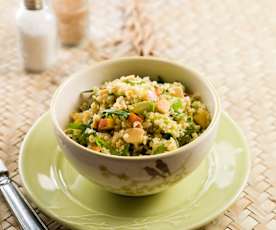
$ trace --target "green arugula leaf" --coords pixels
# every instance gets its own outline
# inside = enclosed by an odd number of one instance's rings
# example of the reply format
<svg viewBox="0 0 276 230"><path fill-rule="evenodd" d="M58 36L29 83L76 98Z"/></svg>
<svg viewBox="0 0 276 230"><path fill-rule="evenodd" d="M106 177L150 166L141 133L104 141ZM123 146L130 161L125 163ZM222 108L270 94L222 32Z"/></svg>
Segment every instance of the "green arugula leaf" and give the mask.
<svg viewBox="0 0 276 230"><path fill-rule="evenodd" d="M68 124L67 129L78 129L82 131L82 132L85 131L86 128L89 128L89 125L78 123L77 123L72 122Z"/></svg>

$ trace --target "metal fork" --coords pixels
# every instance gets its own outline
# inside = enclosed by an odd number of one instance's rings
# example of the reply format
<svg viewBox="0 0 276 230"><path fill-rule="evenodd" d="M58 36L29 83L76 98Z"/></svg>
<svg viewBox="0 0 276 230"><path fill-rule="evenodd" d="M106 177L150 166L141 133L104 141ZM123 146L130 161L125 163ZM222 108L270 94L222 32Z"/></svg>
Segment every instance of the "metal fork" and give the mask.
<svg viewBox="0 0 276 230"><path fill-rule="evenodd" d="M8 175L8 171L3 161L0 158L0 190L2 193L4 198L9 205L11 210L14 214L23 230L44 230L48 229L46 226L39 217L31 206L23 196L19 190L15 187Z"/></svg>

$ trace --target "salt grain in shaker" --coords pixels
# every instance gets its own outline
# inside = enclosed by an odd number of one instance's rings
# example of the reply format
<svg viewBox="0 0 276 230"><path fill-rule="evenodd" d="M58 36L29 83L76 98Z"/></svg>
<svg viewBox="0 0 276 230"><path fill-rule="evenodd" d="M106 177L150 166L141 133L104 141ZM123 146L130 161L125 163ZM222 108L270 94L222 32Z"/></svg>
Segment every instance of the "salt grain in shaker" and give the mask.
<svg viewBox="0 0 276 230"><path fill-rule="evenodd" d="M57 54L57 29L55 17L53 15L45 5L43 0L24 0L24 4L22 4L16 15L16 21L18 32L19 45L23 61L24 67L27 71L38 72L43 71L50 67L51 65L55 63Z"/></svg>

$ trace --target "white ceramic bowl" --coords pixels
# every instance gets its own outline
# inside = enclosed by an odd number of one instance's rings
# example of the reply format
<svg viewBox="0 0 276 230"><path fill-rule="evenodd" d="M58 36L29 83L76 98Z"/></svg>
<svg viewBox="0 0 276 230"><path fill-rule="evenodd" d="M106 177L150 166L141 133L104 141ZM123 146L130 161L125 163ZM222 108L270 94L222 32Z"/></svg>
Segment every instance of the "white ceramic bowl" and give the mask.
<svg viewBox="0 0 276 230"><path fill-rule="evenodd" d="M164 190L184 177L196 169L209 152L213 144L218 129L221 112L221 108L220 101L213 86L204 78L181 65L174 62L155 58L130 57L107 61L96 64L81 72L75 74L64 82L58 89L53 97L51 105L51 117L55 132L58 142L66 157L79 173L88 179L97 184L114 193L132 196L143 196L157 193ZM80 92L89 89L93 86L100 86L104 81L111 80L130 74L137 74L140 76L149 76L153 79L160 75L167 82L179 81L184 83L193 92L199 94L211 113L212 120L208 128L196 139L190 143L177 149L177 150L157 155L147 156L139 156L127 157L110 155L96 152L84 147L70 139L63 131L69 121L69 114L77 108L79 101Z"/></svg>

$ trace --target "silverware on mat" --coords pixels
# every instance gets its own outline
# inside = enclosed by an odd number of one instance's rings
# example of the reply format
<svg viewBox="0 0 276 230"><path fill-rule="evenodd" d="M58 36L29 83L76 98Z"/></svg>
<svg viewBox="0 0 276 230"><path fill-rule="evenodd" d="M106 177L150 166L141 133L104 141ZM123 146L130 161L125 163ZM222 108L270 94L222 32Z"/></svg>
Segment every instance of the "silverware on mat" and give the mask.
<svg viewBox="0 0 276 230"><path fill-rule="evenodd" d="M11 180L8 175L8 171L3 161L1 159L0 161L0 190L2 193L4 198L7 202L9 204L10 208L14 214L23 230L44 230L48 228L46 226L39 217L31 206L23 196L19 190L15 187L11 181Z"/></svg>

